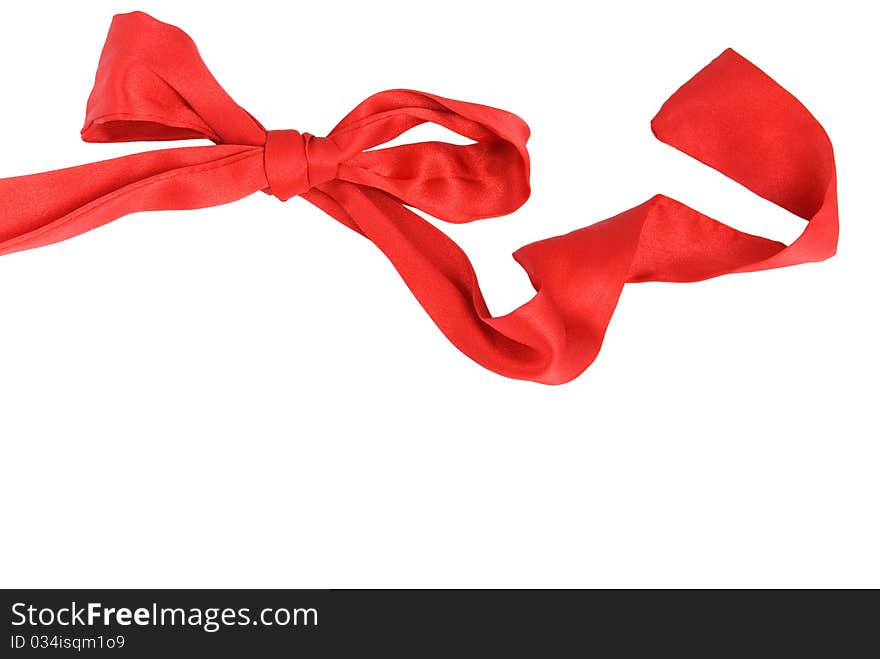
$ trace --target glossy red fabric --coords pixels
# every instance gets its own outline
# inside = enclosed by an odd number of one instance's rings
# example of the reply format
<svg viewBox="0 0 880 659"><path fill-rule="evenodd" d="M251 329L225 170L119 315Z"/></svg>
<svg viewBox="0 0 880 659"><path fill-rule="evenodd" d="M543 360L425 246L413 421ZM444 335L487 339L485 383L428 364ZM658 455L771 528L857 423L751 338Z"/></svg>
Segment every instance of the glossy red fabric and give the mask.
<svg viewBox="0 0 880 659"><path fill-rule="evenodd" d="M453 241L406 206L450 222L464 222L511 213L529 196L528 126L506 111L408 90L383 91L360 104L324 138L292 130L267 131L227 95L204 65L192 40L180 30L139 12L114 17L99 66L81 137L88 142L111 142L205 138L217 145L153 151L47 173L0 180L0 255L61 241L136 211L198 208L228 203L262 190L283 200L299 195L378 245L439 328L461 351L485 367L506 376L553 384L573 379L594 361L624 283L647 281L695 281L729 273L767 269L828 258L835 253L838 223L833 152L823 128L796 99L731 49L724 52L671 97L651 123L656 137L727 175L759 195L810 221L801 236L790 246L737 231L661 194L604 222L520 248L513 257L525 268L537 292L534 298L506 316L490 316L469 259ZM442 125L474 141L467 145L429 142L374 149L424 121Z"/></svg>

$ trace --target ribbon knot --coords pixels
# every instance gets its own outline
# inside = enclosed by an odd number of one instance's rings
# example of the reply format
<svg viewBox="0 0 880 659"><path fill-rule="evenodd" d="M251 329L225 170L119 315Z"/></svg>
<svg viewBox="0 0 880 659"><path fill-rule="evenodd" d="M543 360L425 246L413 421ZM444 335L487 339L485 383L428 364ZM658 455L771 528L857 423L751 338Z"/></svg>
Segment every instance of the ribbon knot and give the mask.
<svg viewBox="0 0 880 659"><path fill-rule="evenodd" d="M331 138L314 136L308 133L300 133L295 130L273 130L267 132L264 148L264 167L271 194L283 201L305 193L313 188L336 178L338 173L340 154L339 148Z"/></svg>

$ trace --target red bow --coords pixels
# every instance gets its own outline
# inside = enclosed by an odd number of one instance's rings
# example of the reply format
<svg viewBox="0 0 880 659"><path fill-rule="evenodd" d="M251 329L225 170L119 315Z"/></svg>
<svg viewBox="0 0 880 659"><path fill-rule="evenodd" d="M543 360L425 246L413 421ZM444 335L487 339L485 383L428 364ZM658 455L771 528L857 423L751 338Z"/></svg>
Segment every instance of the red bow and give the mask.
<svg viewBox="0 0 880 659"><path fill-rule="evenodd" d="M99 142L207 138L217 145L154 151L48 173L0 180L0 255L67 239L135 211L198 208L228 203L263 189L284 201L298 194L372 241L386 254L438 327L460 350L484 366L506 376L558 384L577 376L594 360L624 283L643 281L693 281L728 273L765 269L828 258L836 249L837 223L834 163L831 145L820 125L793 97L739 55L729 49L680 89L663 107L652 124L656 136L810 222L798 240L790 246L739 232L662 195L615 217L569 234L525 246L513 256L527 271L538 295L505 317L490 317L469 260L452 240L405 206L412 206L449 222L463 222L510 213L529 196L528 128L521 119L505 111L407 90L384 91L364 101L323 138L291 130L267 131L224 92L203 63L192 40L180 30L137 12L115 17L101 59L82 134L84 141ZM467 145L430 142L374 149L424 121L437 123L474 141Z"/></svg>

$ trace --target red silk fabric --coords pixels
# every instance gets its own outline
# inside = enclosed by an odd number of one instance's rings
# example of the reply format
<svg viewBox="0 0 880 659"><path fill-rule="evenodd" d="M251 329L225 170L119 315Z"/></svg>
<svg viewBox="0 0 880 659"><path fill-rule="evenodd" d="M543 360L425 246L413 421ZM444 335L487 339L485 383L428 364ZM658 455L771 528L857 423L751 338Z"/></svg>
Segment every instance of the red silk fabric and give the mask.
<svg viewBox="0 0 880 659"><path fill-rule="evenodd" d="M759 195L809 221L802 235L790 246L735 230L661 194L619 215L568 234L526 245L514 254L538 291L533 299L503 317L490 316L469 259L453 241L406 206L450 222L465 222L510 213L526 201L529 191L528 127L519 117L504 111L409 90L384 91L363 101L324 138L291 130L268 131L227 95L204 65L192 40L179 29L139 12L115 16L99 65L81 137L90 143L205 138L216 145L148 152L52 172L0 180L0 255L62 241L135 211L202 208L231 202L261 190L284 200L299 195L375 243L390 260L438 327L461 351L490 370L511 377L558 385L577 376L595 360L624 283L648 281L696 281L724 274L773 268L829 258L836 250L838 224L834 159L831 144L822 127L795 98L732 49L724 52L670 97L651 124L656 137L732 178ZM427 142L373 150L424 121L439 124L474 141L467 145Z"/></svg>

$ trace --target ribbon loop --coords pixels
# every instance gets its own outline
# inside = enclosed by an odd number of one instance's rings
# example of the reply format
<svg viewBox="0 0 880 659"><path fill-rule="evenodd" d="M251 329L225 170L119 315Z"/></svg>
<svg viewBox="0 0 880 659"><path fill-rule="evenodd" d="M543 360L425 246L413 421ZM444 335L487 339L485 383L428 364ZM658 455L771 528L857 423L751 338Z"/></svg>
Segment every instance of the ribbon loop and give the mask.
<svg viewBox="0 0 880 659"><path fill-rule="evenodd" d="M84 140L90 142L162 141L201 138L219 143L257 146L263 144L266 131L258 121L232 99L214 77L202 59L195 43L186 33L175 26L160 21L142 12L114 15L100 59L93 89L88 99L85 123L81 133Z"/></svg>

